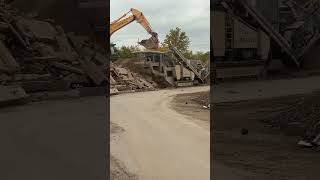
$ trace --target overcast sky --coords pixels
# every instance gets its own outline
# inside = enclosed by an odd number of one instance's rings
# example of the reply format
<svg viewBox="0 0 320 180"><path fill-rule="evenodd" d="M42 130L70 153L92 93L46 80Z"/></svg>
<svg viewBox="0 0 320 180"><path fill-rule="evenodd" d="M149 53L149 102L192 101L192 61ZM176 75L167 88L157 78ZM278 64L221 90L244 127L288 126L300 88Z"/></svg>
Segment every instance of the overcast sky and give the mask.
<svg viewBox="0 0 320 180"><path fill-rule="evenodd" d="M187 33L191 41L190 48L193 51L210 51L210 0L110 0L110 17L112 21L122 16L122 15L130 10L130 8L135 8L143 12L151 25L154 31L158 33L160 41L162 42L169 30L178 26ZM138 40L146 39L150 37L150 36L140 24L134 22L113 34L110 41L114 43L118 46L127 45L137 45Z"/></svg>

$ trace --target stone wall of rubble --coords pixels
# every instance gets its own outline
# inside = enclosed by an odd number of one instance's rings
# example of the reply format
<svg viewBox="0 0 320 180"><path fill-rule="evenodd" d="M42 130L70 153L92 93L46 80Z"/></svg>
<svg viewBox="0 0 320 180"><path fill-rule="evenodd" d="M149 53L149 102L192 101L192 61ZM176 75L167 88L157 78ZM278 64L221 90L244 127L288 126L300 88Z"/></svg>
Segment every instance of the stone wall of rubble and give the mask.
<svg viewBox="0 0 320 180"><path fill-rule="evenodd" d="M120 92L135 92L145 90L154 90L158 87L157 83L149 79L149 80L145 79L145 77L140 74L131 71L123 67L119 67L111 62L110 69L110 93L112 94L116 94Z"/></svg>
<svg viewBox="0 0 320 180"><path fill-rule="evenodd" d="M30 94L41 92L53 92L92 87L98 87L105 88L109 80L109 69L108 64L109 59L105 49L91 41L88 37L76 35L75 33L65 32L63 28L50 19L39 19L30 15L26 15L9 8L0 7L0 103L4 101L20 99L26 97ZM110 76L113 88L119 91L124 90L147 89L152 86L141 77L130 72L125 72L125 69L120 69L116 67L112 67L113 76Z"/></svg>
<svg viewBox="0 0 320 180"><path fill-rule="evenodd" d="M80 8L80 0L15 0L11 5L16 8L26 13L35 13L41 17L46 18L51 18L55 19L58 23L62 25L66 31L70 31L80 33L89 34L92 30L89 23L95 23L93 24L102 26L105 22L99 22L93 21L100 17L101 21L106 18L106 14L107 7L95 8L89 9L91 8ZM91 0L87 2L93 2Z"/></svg>
<svg viewBox="0 0 320 180"><path fill-rule="evenodd" d="M307 142L313 142L316 138L318 144L316 145L319 146L320 144L320 112L320 105L319 101L320 97L320 92L316 91L311 94L300 97L294 98L296 97L290 97L290 104L285 104L286 106L282 108L276 109L272 109L272 112L265 111L271 116L265 116L268 117L262 120L262 121L270 125L274 128L279 128L283 130L290 135L297 136L301 136L303 140Z"/></svg>
<svg viewBox="0 0 320 180"><path fill-rule="evenodd" d="M106 53L102 49L91 42L87 37L77 36L73 33L66 33L61 26L57 25L51 20L40 20L26 16L24 16L13 10L7 9L1 9L0 28L0 54L1 84L16 82L20 82L26 80L37 80L41 79L50 80L59 80L68 82L73 84L102 85L106 80L106 69L107 59ZM36 91L31 89L26 91Z"/></svg>

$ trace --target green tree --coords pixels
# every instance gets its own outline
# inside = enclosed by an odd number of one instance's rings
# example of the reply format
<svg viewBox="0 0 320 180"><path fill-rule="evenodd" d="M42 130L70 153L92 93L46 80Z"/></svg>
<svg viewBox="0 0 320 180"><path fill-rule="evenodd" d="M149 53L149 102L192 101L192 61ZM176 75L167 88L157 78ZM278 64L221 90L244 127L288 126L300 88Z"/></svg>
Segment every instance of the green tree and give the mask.
<svg viewBox="0 0 320 180"><path fill-rule="evenodd" d="M189 47L190 43L189 37L187 36L186 32L182 31L179 27L174 28L176 29L171 29L168 34L167 34L165 39L163 43L162 44L163 47L172 48L170 47L175 46L181 53L186 54L191 52L188 52Z"/></svg>
<svg viewBox="0 0 320 180"><path fill-rule="evenodd" d="M114 61L115 61L120 57L119 50L115 45L111 43L111 51L114 51L110 53L112 53L111 56L111 60Z"/></svg>
<svg viewBox="0 0 320 180"><path fill-rule="evenodd" d="M199 60L203 62L204 63L208 63L210 59L210 52L203 52L200 51L196 52L196 53L192 55L192 59Z"/></svg>
<svg viewBox="0 0 320 180"><path fill-rule="evenodd" d="M130 58L135 57L135 56L134 52L139 50L140 49L136 46L123 46L118 50L119 54L119 57L122 58Z"/></svg>

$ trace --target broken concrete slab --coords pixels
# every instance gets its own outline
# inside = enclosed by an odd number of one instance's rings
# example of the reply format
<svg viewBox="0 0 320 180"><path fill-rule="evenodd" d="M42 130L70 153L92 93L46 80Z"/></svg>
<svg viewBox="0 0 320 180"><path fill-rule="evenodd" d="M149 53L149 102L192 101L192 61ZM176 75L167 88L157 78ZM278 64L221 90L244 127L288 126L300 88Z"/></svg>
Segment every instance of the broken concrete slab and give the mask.
<svg viewBox="0 0 320 180"><path fill-rule="evenodd" d="M31 44L31 48L39 52L41 56L57 56L56 53L56 52L53 46L51 45L40 42L35 42Z"/></svg>
<svg viewBox="0 0 320 180"><path fill-rule="evenodd" d="M72 45L79 54L79 52L83 48L83 44L84 45L87 40L88 42L88 38L84 37L77 36L72 32L68 33L67 32L67 36L70 41Z"/></svg>
<svg viewBox="0 0 320 180"><path fill-rule="evenodd" d="M17 81L25 81L40 80L48 80L52 77L51 74L15 74L13 77L14 80Z"/></svg>
<svg viewBox="0 0 320 180"><path fill-rule="evenodd" d="M84 71L82 69L67 65L63 64L64 63L52 62L51 65L59 69L65 70L68 71L79 74L84 74Z"/></svg>
<svg viewBox="0 0 320 180"><path fill-rule="evenodd" d="M128 79L132 81L134 80L134 78L131 72L129 72L128 75Z"/></svg>
<svg viewBox="0 0 320 180"><path fill-rule="evenodd" d="M1 32L5 33L9 31L9 29L10 29L8 24L4 22L0 22L0 32Z"/></svg>
<svg viewBox="0 0 320 180"><path fill-rule="evenodd" d="M136 82L132 84L136 84L134 85L138 86L139 89L142 89L144 87L142 83L137 79L136 78L134 82Z"/></svg>
<svg viewBox="0 0 320 180"><path fill-rule="evenodd" d="M16 39L17 39L20 44L25 48L27 48L29 45L29 43L23 38L22 37L19 33L11 24L7 23L9 26L10 31L11 31L15 38Z"/></svg>
<svg viewBox="0 0 320 180"><path fill-rule="evenodd" d="M93 82L97 85L101 85L102 83L102 82L106 81L106 77L104 73L103 73L99 67L92 62L86 59L83 59L79 60L83 69L84 69Z"/></svg>
<svg viewBox="0 0 320 180"><path fill-rule="evenodd" d="M116 67L118 68L115 68L119 75L128 75L128 71L124 68Z"/></svg>
<svg viewBox="0 0 320 180"><path fill-rule="evenodd" d="M28 38L31 39L44 42L55 42L56 40L55 38L57 34L57 32L53 26L49 23L44 21L40 21L32 19L20 18L16 23L16 25L21 33Z"/></svg>
<svg viewBox="0 0 320 180"><path fill-rule="evenodd" d="M315 145L320 146L320 135L319 133L316 137L316 138L313 139L312 143L317 144Z"/></svg>
<svg viewBox="0 0 320 180"><path fill-rule="evenodd" d="M139 78L139 79L143 84L149 88L154 88L153 85L142 78Z"/></svg>
<svg viewBox="0 0 320 180"><path fill-rule="evenodd" d="M83 51L84 45L84 43L88 40L87 37L78 37L73 34L74 33L70 33L69 32L68 37L76 51L79 55L79 61L81 65L82 69L86 70L85 71L93 82L96 84L94 85L101 85L102 83L103 82L107 80L106 76L105 75L99 67L93 62L91 60L92 57L90 57Z"/></svg>
<svg viewBox="0 0 320 180"><path fill-rule="evenodd" d="M76 62L78 58L78 55L76 54L71 53L67 52L55 52L55 55L62 61L70 62L70 63L74 64L78 64L78 62Z"/></svg>
<svg viewBox="0 0 320 180"><path fill-rule="evenodd" d="M110 95L114 95L119 93L118 89L116 88L110 88Z"/></svg>
<svg viewBox="0 0 320 180"><path fill-rule="evenodd" d="M116 94L123 94L130 93L134 93L138 91L135 90L122 90L124 91L120 91Z"/></svg>
<svg viewBox="0 0 320 180"><path fill-rule="evenodd" d="M100 53L96 53L93 59L92 60L98 65L106 65L108 63L108 59L107 56L105 56Z"/></svg>
<svg viewBox="0 0 320 180"><path fill-rule="evenodd" d="M6 74L0 74L0 82L9 81L13 80L12 79L12 77Z"/></svg>
<svg viewBox="0 0 320 180"><path fill-rule="evenodd" d="M11 72L10 69L6 68L8 67L2 67L0 64L0 73L10 73Z"/></svg>
<svg viewBox="0 0 320 180"><path fill-rule="evenodd" d="M0 32L0 41L5 41L7 37L5 34L1 34Z"/></svg>
<svg viewBox="0 0 320 180"><path fill-rule="evenodd" d="M0 85L0 106L15 105L20 104L24 104L28 102L28 96L24 90L19 86L6 86Z"/></svg>
<svg viewBox="0 0 320 180"><path fill-rule="evenodd" d="M61 59L59 57L55 56L46 56L44 57L34 57L24 58L23 61L28 62L36 62L34 61L43 62L57 61L61 61Z"/></svg>
<svg viewBox="0 0 320 180"><path fill-rule="evenodd" d="M86 57L88 59L93 59L93 57L94 57L96 53L92 48L93 47L89 47L85 46L82 48L82 56Z"/></svg>
<svg viewBox="0 0 320 180"><path fill-rule="evenodd" d="M78 57L78 55L73 48L69 42L68 38L61 26L57 26L56 28L58 32L58 35L56 36L57 44L59 48L58 47L57 57L58 55L61 59L71 61L75 61Z"/></svg>
<svg viewBox="0 0 320 180"><path fill-rule="evenodd" d="M68 38L63 29L61 26L57 26L56 29L57 29L57 33L58 33L56 37L57 42L59 49L60 50L64 52L73 52L74 50L70 44L68 40Z"/></svg>
<svg viewBox="0 0 320 180"><path fill-rule="evenodd" d="M146 80L146 77L141 75L137 73L134 73L127 69L112 63L110 65L110 84L114 85L114 87L116 87L119 92L135 91L156 90L154 89L158 86L151 78L150 81ZM116 81L114 83L113 79L114 80Z"/></svg>
<svg viewBox="0 0 320 180"><path fill-rule="evenodd" d="M11 74L12 73L18 70L20 66L19 65L16 61L14 57L11 54L5 45L0 40L0 67L1 67L8 70Z"/></svg>
<svg viewBox="0 0 320 180"><path fill-rule="evenodd" d="M115 85L115 88L119 90L119 91L123 91L132 90L132 88L126 85Z"/></svg>
<svg viewBox="0 0 320 180"><path fill-rule="evenodd" d="M117 83L111 75L110 76L109 80L111 85L115 85Z"/></svg>
<svg viewBox="0 0 320 180"><path fill-rule="evenodd" d="M66 81L72 82L74 84L78 84L76 83L83 84L89 84L89 80L87 76L83 74L83 75L72 73L68 75L64 76L66 77L61 78Z"/></svg>
<svg viewBox="0 0 320 180"><path fill-rule="evenodd" d="M299 146L310 148L314 146L310 143L303 140L300 140L298 143Z"/></svg>
<svg viewBox="0 0 320 180"><path fill-rule="evenodd" d="M24 69L23 73L28 74L44 74L49 73L46 70L47 66L38 62L33 62L31 63L25 63L23 67Z"/></svg>

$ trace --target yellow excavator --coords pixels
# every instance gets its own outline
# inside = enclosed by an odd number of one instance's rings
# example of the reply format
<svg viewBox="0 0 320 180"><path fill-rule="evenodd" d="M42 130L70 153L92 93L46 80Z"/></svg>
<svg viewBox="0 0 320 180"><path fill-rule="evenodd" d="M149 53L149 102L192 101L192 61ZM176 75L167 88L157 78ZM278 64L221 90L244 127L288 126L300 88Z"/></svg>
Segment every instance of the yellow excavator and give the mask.
<svg viewBox="0 0 320 180"><path fill-rule="evenodd" d="M143 46L147 49L158 49L159 47L159 43L158 34L152 30L152 29L149 22L147 20L143 13L136 9L132 8L131 8L129 12L126 13L122 16L110 24L110 36L117 31L131 23L131 22L136 21L143 26L146 31L151 35L151 38L143 40L139 42L138 43ZM131 11L132 15L128 17L127 16Z"/></svg>

